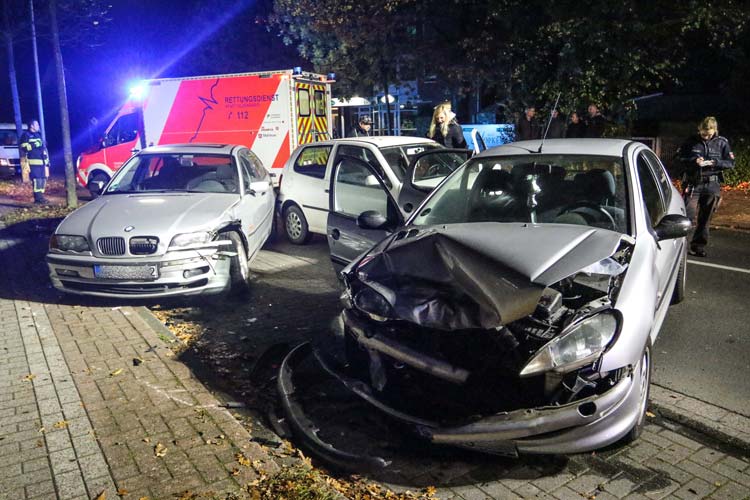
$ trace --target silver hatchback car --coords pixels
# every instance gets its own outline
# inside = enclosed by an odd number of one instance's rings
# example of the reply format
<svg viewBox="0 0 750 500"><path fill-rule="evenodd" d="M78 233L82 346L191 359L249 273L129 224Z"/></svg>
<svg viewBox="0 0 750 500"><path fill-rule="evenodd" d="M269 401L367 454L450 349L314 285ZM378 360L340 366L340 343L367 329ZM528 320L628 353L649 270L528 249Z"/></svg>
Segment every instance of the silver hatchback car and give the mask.
<svg viewBox="0 0 750 500"><path fill-rule="evenodd" d="M232 289L241 290L247 286L249 264L271 233L275 200L268 173L256 155L244 146L197 144L150 147L139 152L123 165L97 199L88 203L65 218L52 236L46 260L54 287L63 292L108 297L146 298L179 295L216 294Z"/></svg>
<svg viewBox="0 0 750 500"><path fill-rule="evenodd" d="M332 257L350 263L342 272L344 309L330 336L311 348L303 344L290 353L280 369L279 390L290 421L314 448L330 455L334 449L319 440L295 399L294 368L312 351L321 365L354 393L392 417L407 423L427 441L501 454L536 453L575 453L600 448L623 438L634 440L643 429L652 367L652 348L670 304L683 300L686 271L686 235L690 225L681 196L671 183L658 157L643 144L626 140L573 139L514 143L487 150L457 169L404 221L386 186L356 185L331 178L329 234L335 229L340 237L329 241ZM363 238L375 246L362 253ZM363 164L350 167L361 169L364 176L370 168Z"/></svg>

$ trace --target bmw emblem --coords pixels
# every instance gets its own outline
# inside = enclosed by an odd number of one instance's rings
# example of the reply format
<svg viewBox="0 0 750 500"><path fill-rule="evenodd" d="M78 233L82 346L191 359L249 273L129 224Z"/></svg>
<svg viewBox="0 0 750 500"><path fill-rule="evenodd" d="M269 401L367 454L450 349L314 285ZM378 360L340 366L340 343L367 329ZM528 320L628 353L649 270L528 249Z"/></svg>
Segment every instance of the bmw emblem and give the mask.
<svg viewBox="0 0 750 500"><path fill-rule="evenodd" d="M126 226L124 229L125 232L130 232L135 229L134 226L128 225L130 226Z"/></svg>

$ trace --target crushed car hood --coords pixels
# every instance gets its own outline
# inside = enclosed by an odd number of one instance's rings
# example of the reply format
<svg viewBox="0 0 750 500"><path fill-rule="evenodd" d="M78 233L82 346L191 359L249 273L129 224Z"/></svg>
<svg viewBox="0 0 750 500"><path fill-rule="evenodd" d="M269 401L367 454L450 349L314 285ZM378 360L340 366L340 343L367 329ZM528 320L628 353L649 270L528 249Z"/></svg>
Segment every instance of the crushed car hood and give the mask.
<svg viewBox="0 0 750 500"><path fill-rule="evenodd" d="M624 235L607 230L576 225L515 223L475 223L469 224L444 225L398 232L377 246L356 268L358 279L384 297L392 308L394 319L405 320L422 326L444 330L499 327L529 315L535 310L544 288L610 256L616 251Z"/></svg>
<svg viewBox="0 0 750 500"><path fill-rule="evenodd" d="M218 195L214 193L170 193L166 194L153 194L105 195L87 204L67 217L56 230L58 234L87 235L94 241L102 236L156 236L163 240L178 233L212 229L212 224L232 207L240 198L236 195ZM128 233L123 230L129 226L133 227Z"/></svg>

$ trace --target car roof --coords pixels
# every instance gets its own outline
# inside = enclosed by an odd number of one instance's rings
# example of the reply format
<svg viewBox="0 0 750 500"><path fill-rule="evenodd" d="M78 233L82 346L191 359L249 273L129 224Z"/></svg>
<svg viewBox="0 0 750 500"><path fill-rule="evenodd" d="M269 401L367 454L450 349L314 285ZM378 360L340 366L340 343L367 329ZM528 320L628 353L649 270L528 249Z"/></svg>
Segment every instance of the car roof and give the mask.
<svg viewBox="0 0 750 500"><path fill-rule="evenodd" d="M16 130L16 125L13 123L0 123L0 129L7 130ZM23 130L27 130L27 124L23 124L22 127Z"/></svg>
<svg viewBox="0 0 750 500"><path fill-rule="evenodd" d="M140 154L223 154L230 155L236 147L245 147L232 144L193 143L187 144L173 144L167 145L151 146L142 150Z"/></svg>
<svg viewBox="0 0 750 500"><path fill-rule="evenodd" d="M518 155L529 154L568 154L622 157L626 147L635 141L620 139L552 139L543 141L537 140L515 142L491 148L482 152L478 157ZM541 145L541 153L539 150Z"/></svg>
<svg viewBox="0 0 750 500"><path fill-rule="evenodd" d="M427 138L408 136L372 136L370 137L357 137L336 139L327 141L323 141L315 144L327 144L356 143L365 143L373 145L379 148L385 147L418 144L433 144L438 145L438 143L432 140Z"/></svg>

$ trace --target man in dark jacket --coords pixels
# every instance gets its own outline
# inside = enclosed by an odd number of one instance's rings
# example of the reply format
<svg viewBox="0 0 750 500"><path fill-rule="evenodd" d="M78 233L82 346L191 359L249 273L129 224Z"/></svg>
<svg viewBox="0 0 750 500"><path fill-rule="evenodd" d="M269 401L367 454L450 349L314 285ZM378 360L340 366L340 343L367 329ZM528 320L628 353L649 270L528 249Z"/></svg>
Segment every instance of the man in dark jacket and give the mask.
<svg viewBox="0 0 750 500"><path fill-rule="evenodd" d="M606 125L606 120L603 115L599 112L598 107L594 104L590 104L588 108L588 116L584 133L584 137L589 138L599 138L603 136Z"/></svg>
<svg viewBox="0 0 750 500"><path fill-rule="evenodd" d="M358 123L351 129L347 135L347 137L371 137L371 129L372 121L369 115L364 115L359 118Z"/></svg>
<svg viewBox="0 0 750 500"><path fill-rule="evenodd" d="M541 130L535 118L536 111L534 106L527 106L523 115L516 125L516 140L520 141L526 140L541 139Z"/></svg>
<svg viewBox="0 0 750 500"><path fill-rule="evenodd" d="M551 117L547 131L546 138L550 139L554 139L561 138L565 137L565 123L562 117L559 116L557 109L553 109L551 113Z"/></svg>
<svg viewBox="0 0 750 500"><path fill-rule="evenodd" d="M43 140L39 131L39 124L37 120L33 120L29 122L27 131L22 134L20 148L22 155L26 158L30 168L30 176L33 186L34 203L40 204L47 203L44 195L46 187L46 182L49 175L49 163L47 150Z"/></svg>
<svg viewBox="0 0 750 500"><path fill-rule="evenodd" d="M710 220L719 202L724 170L734 168L734 155L727 139L718 134L718 125L715 118L709 116L704 119L699 126L697 136L693 136L683 145L680 156L686 169L683 178L684 195L688 218L695 220L697 210L697 220L690 245L690 254L704 258L707 254L705 248L708 242Z"/></svg>
<svg viewBox="0 0 750 500"><path fill-rule="evenodd" d="M570 120L567 126L565 138L580 138L584 137L585 133L585 125L575 110L570 115Z"/></svg>

